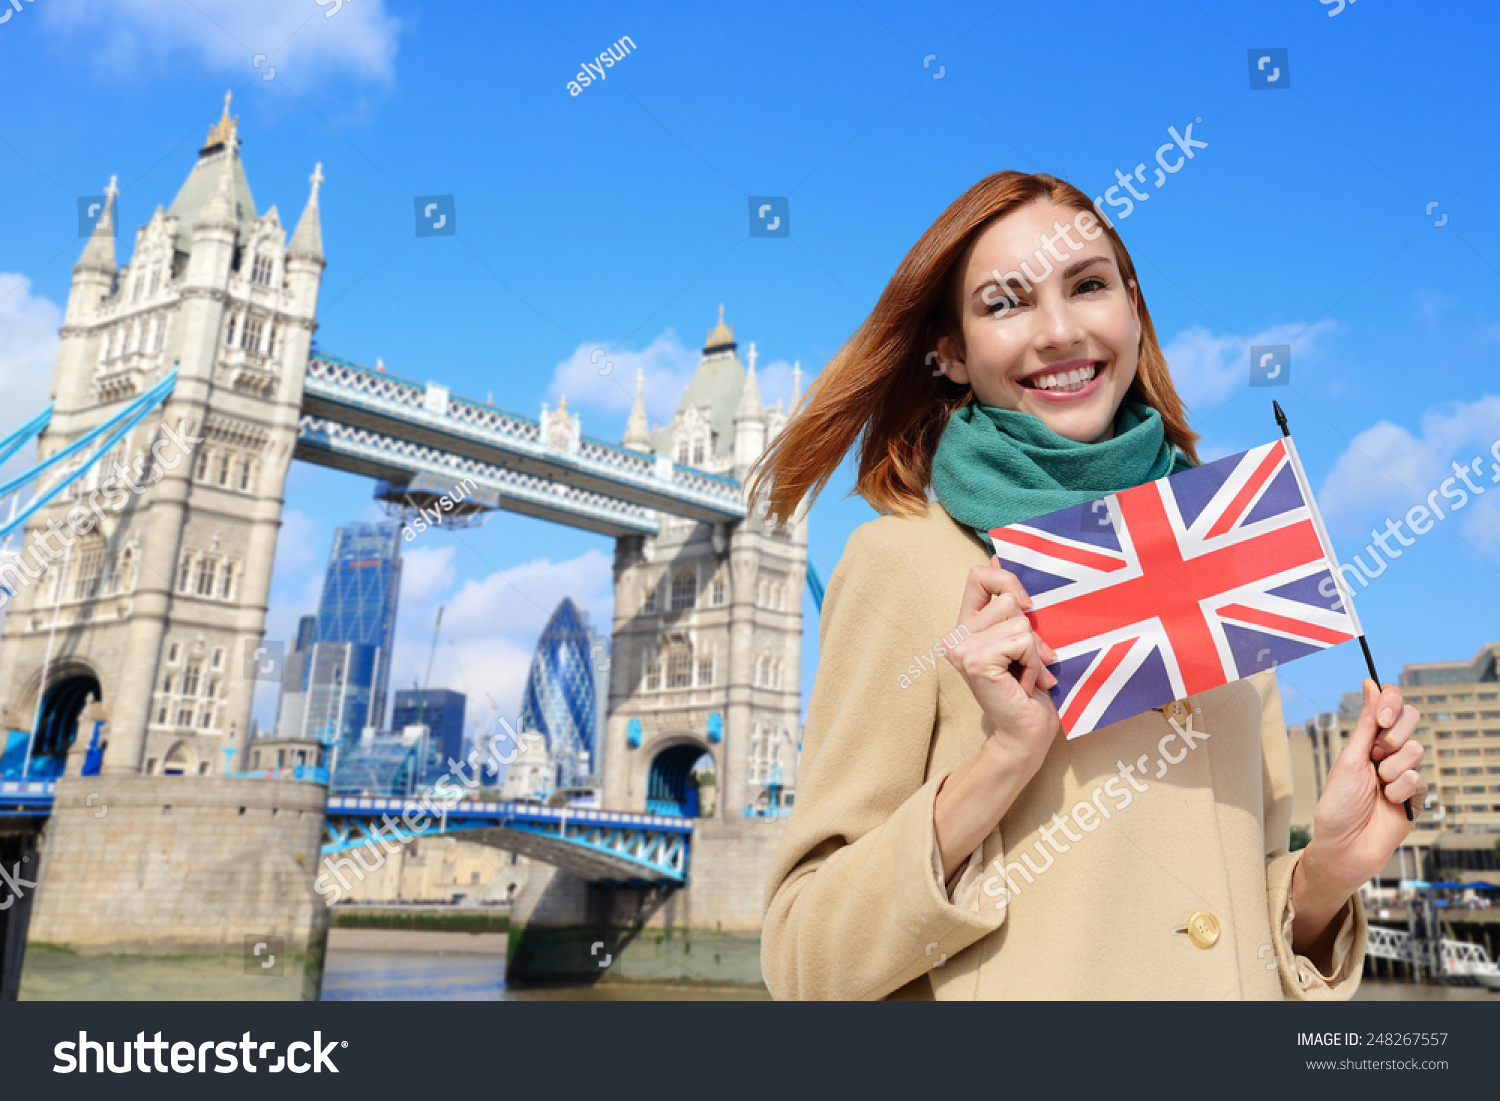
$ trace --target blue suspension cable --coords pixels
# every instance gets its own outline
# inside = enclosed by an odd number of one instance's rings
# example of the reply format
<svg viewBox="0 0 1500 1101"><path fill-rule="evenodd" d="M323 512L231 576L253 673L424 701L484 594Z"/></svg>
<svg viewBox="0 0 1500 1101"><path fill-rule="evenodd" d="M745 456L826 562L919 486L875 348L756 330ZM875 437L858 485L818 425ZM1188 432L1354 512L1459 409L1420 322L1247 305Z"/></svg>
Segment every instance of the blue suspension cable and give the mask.
<svg viewBox="0 0 1500 1101"><path fill-rule="evenodd" d="M54 406L50 402L38 415L21 427L0 443L0 465L8 460L14 453L48 424Z"/></svg>
<svg viewBox="0 0 1500 1101"><path fill-rule="evenodd" d="M175 366L158 384L115 417L94 429L37 467L0 487L0 496L30 481L59 460L75 453L110 429L115 429L86 461L32 501L27 507L0 527L0 539L25 524L30 517L53 500L104 455L157 405L169 395L175 385L177 370Z"/></svg>
<svg viewBox="0 0 1500 1101"><path fill-rule="evenodd" d="M81 450L125 419L133 416L137 422L140 414L148 410L170 393L176 378L175 366L161 382L114 417L90 430L77 440L27 471L0 486L0 498L34 480L39 476Z"/></svg>

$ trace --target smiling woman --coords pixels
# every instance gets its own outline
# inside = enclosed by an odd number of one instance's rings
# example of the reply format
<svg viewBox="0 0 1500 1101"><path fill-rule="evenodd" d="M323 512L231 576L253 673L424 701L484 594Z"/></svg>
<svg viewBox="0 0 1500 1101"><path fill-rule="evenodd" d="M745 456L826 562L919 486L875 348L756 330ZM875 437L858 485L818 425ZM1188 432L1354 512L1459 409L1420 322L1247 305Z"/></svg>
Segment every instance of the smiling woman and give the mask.
<svg viewBox="0 0 1500 1101"><path fill-rule="evenodd" d="M796 804L767 885L761 966L776 997L1347 999L1360 981L1365 925L1356 888L1381 869L1409 829L1402 802L1422 790L1416 713L1393 687L1367 682L1363 713L1321 793L1308 846L1289 852L1292 768L1274 671L1259 674L1059 743L1053 649L1032 627L1029 594L989 551L988 531L1159 479L1197 464L1194 444L1128 252L1082 191L1051 176L1001 172L982 180L952 204L907 254L867 319L828 365L753 474L750 490L776 522L786 522L857 446L857 491L884 516L855 531L824 595L819 668L806 720ZM937 637L945 644L925 677L894 675ZM1133 772L1155 754L1174 764L1145 785ZM1187 726L1200 752L1166 752Z"/></svg>

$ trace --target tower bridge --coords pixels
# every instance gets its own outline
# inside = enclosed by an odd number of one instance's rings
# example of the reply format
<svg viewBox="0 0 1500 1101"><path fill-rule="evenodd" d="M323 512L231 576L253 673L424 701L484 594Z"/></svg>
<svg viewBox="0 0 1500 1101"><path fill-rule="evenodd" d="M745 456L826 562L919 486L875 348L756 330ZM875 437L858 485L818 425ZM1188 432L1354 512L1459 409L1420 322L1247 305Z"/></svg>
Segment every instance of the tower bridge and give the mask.
<svg viewBox="0 0 1500 1101"><path fill-rule="evenodd" d="M805 516L777 529L745 505L744 476L789 414L760 400L753 343L745 363L721 309L693 376L668 424L648 423L639 378L624 437L618 444L588 436L563 403L532 418L454 395L445 383L412 381L312 348L324 257L318 168L291 236L275 205L257 214L228 101L176 197L138 229L128 265L115 259L115 186L73 272L47 409L0 449L36 434L36 468L27 476L38 488L13 523L21 553L0 557L8 613L0 648L0 861L40 843L29 937L86 951L233 952L244 923L317 957L328 918L314 883L320 863L369 838L374 808L329 799L318 783L236 776L231 762L244 756L287 472L294 458L376 480L387 500L472 483L467 512L513 511L614 538L615 604L607 722L595 749L603 777L601 821L515 805L474 805L450 815L443 828L544 861L516 906L515 923L545 940L546 928L656 921L759 934L761 887L781 820L759 812L796 778L802 585L807 573ZM712 757L718 797L711 815L689 820L645 812L683 803L684 760ZM162 866L180 898L170 907L144 898ZM13 943L22 907L9 910L0 944Z"/></svg>

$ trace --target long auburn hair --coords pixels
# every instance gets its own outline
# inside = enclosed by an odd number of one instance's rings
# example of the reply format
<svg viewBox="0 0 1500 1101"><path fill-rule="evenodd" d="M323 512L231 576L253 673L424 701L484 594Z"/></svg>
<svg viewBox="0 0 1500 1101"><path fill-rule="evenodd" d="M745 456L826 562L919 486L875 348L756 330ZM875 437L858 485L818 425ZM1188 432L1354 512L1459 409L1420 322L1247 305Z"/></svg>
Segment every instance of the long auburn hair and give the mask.
<svg viewBox="0 0 1500 1101"><path fill-rule="evenodd" d="M772 521L784 524L805 498L817 497L849 450L858 443L858 475L854 490L882 514L911 514L925 509L933 456L949 415L974 400L971 389L931 370L939 337L950 335L962 341L957 284L966 250L992 222L1032 202L1045 201L1093 214L1107 236L1125 283L1135 282L1141 331L1137 373L1127 395L1155 407L1163 419L1166 438L1196 463L1196 434L1188 427L1185 408L1174 387L1132 261L1116 230L1097 215L1093 202L1078 188L1053 176L1005 170L983 178L952 203L911 248L887 284L872 312L817 376L803 402L751 470L750 499L764 499Z"/></svg>

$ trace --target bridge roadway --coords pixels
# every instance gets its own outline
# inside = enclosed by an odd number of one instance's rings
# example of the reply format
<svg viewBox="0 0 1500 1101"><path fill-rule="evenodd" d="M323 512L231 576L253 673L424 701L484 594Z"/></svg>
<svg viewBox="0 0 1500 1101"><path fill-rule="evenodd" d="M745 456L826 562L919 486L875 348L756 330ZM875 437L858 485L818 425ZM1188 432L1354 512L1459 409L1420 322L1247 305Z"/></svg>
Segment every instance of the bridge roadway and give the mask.
<svg viewBox="0 0 1500 1101"><path fill-rule="evenodd" d="M572 807L551 807L528 803L463 800L444 809L439 800L429 803L415 798L330 796L326 805L326 840L321 853L335 858L363 845L379 848L379 837L398 844L422 837L461 835L461 839L519 853L594 883L686 885L693 825L692 819ZM55 794L54 781L7 781L0 784L0 823L49 817Z"/></svg>
<svg viewBox="0 0 1500 1101"><path fill-rule="evenodd" d="M425 386L324 353L314 352L308 362L295 458L400 485L422 475L455 482L468 478L500 494L500 508L612 536L656 534L658 512L710 523L732 522L746 517L742 486L734 479L677 464L667 455L650 456L591 437L564 432L558 439L543 439L543 425L537 420L452 395L436 382Z"/></svg>

